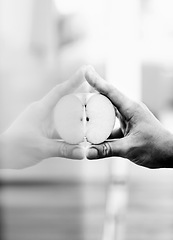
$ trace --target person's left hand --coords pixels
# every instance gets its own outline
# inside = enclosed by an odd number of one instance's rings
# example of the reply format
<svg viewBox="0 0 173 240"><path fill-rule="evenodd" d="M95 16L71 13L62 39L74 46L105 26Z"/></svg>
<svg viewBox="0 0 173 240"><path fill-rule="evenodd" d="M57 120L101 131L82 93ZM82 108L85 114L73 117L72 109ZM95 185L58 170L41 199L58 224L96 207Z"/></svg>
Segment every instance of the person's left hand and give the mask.
<svg viewBox="0 0 173 240"><path fill-rule="evenodd" d="M3 168L19 169L27 167L34 165L38 163L44 159L55 157L60 157L74 159L83 159L83 151L79 145L70 145L62 141L59 136L54 126L53 119L53 111L55 106L61 97L74 91L82 84L86 67L83 67L69 80L65 82L58 85L47 94L44 98L37 102L32 103L19 117L0 137L0 167Z"/></svg>

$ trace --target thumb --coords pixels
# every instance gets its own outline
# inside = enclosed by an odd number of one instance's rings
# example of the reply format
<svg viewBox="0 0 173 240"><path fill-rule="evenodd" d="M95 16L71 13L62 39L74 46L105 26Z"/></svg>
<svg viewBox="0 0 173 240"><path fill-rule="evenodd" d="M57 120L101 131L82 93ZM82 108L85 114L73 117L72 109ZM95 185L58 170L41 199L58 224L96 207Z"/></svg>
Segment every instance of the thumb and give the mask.
<svg viewBox="0 0 173 240"><path fill-rule="evenodd" d="M49 144L48 145L47 143L46 158L58 157L71 159L78 160L82 160L84 157L84 152L82 148L78 145L73 145L66 143L62 141L53 140L49 140Z"/></svg>
<svg viewBox="0 0 173 240"><path fill-rule="evenodd" d="M91 160L104 158L111 157L125 157L127 154L129 147L129 141L128 137L125 137L125 138L113 140L114 141L105 141L104 143L97 145L92 145L88 150L87 154L87 158Z"/></svg>

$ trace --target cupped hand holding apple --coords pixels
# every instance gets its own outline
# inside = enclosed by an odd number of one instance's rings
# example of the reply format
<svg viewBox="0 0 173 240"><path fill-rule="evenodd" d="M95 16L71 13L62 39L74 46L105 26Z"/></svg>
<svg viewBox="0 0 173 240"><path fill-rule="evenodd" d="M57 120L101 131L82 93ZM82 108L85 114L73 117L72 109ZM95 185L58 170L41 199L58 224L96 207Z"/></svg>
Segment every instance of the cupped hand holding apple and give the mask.
<svg viewBox="0 0 173 240"><path fill-rule="evenodd" d="M44 159L55 157L61 157L73 159L83 159L83 151L80 146L76 144L72 145L67 143L62 140L55 128L54 123L53 112L54 114L54 108L59 100L65 95L69 94L74 91L79 87L80 87L84 80L84 75L87 67L83 67L75 73L69 80L63 83L58 85L47 94L44 98L37 102L31 104L17 119L0 137L0 168L13 169L19 169L27 167L34 165L38 163Z"/></svg>
<svg viewBox="0 0 173 240"><path fill-rule="evenodd" d="M138 165L150 168L166 168L173 167L173 134L166 130L162 125L154 116L144 104L140 102L139 103L132 100L127 97L119 91L112 85L105 81L96 73L94 69L91 68L86 71L85 77L89 84L99 92L109 98L117 110L121 124L121 129L112 133L111 136L111 141L108 140L102 143L98 144L93 144L89 149L87 155L87 159L97 159L115 156L126 158L130 160L134 163ZM100 129L101 131L105 129Z"/></svg>

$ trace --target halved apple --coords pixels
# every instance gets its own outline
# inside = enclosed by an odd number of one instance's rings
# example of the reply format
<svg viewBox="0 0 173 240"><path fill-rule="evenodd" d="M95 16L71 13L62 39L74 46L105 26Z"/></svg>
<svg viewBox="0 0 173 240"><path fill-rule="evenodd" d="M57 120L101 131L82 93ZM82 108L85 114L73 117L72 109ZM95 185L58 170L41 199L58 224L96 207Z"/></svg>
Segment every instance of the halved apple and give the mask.
<svg viewBox="0 0 173 240"><path fill-rule="evenodd" d="M81 143L85 141L89 142L93 144L98 144L104 142L108 138L112 131L114 127L115 123L115 110L112 103L108 98L101 94L97 93L80 93L76 94L70 94L65 96L60 99L55 108L54 115L55 126L61 138L66 142L72 144L77 144Z"/></svg>

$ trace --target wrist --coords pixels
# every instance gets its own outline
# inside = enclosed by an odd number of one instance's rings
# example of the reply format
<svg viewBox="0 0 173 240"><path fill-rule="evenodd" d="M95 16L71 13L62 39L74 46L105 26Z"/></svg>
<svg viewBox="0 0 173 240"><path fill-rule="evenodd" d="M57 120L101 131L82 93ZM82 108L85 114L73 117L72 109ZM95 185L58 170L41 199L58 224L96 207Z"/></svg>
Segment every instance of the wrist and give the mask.
<svg viewBox="0 0 173 240"><path fill-rule="evenodd" d="M5 167L6 163L6 159L5 161L6 157L6 147L7 149L6 141L7 143L6 139L5 141L6 137L4 133L0 135L0 168L2 169L7 167Z"/></svg>
<svg viewBox="0 0 173 240"><path fill-rule="evenodd" d="M5 133L7 132L5 132L0 135L0 169L10 169L14 168L12 163L13 161L14 156L14 152L12 151L12 147L10 147L14 144L12 143L11 145L11 142L9 138L8 134Z"/></svg>
<svg viewBox="0 0 173 240"><path fill-rule="evenodd" d="M169 132L167 132L166 136L167 137L163 138L163 141L162 146L161 146L163 150L161 154L160 163L162 168L173 168L173 134L172 134Z"/></svg>

